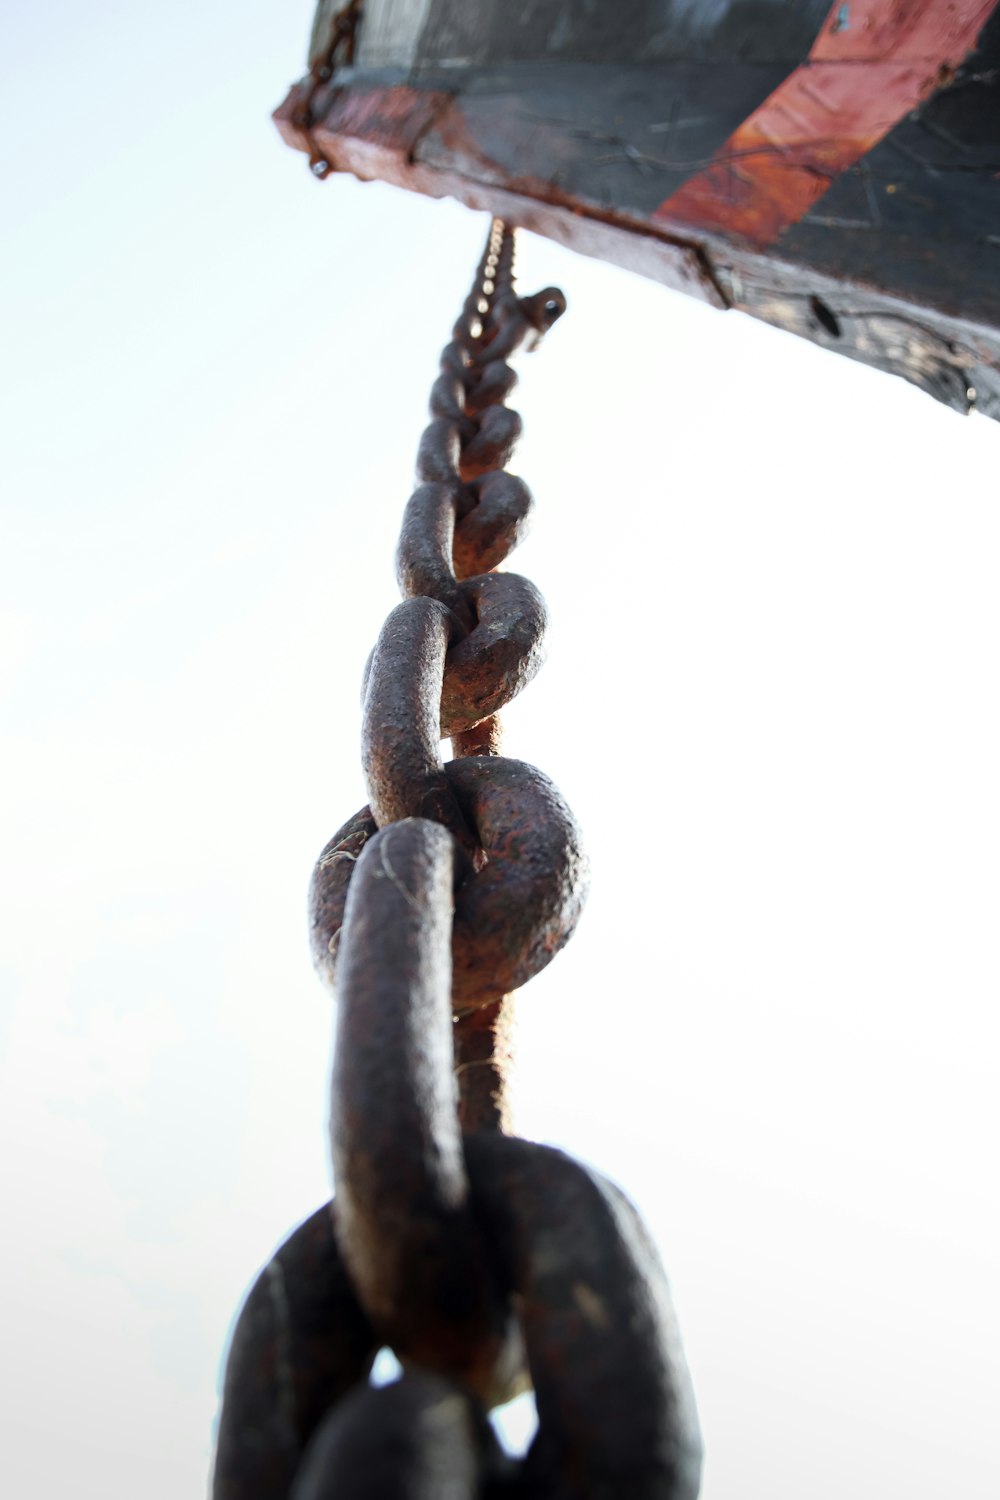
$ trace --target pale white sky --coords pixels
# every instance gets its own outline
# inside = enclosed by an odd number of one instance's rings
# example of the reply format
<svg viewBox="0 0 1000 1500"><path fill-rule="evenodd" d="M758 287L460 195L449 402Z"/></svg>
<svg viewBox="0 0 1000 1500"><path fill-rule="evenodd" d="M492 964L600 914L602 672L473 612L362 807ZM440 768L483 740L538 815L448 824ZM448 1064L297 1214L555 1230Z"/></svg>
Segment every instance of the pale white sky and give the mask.
<svg viewBox="0 0 1000 1500"><path fill-rule="evenodd" d="M485 222L464 209L338 178L320 186L280 143L267 115L302 65L311 5L213 0L160 14L118 3L80 9L61 2L10 23L4 55L3 490L0 1024L3 1239L0 1449L10 1495L161 1500L203 1491L223 1338L244 1289L271 1247L330 1191L324 1124L331 1015L308 963L303 900L314 854L364 798L357 758L359 673L394 593L393 551L431 378L481 245ZM538 356L522 360L520 471L538 499L535 536L510 562L542 587L554 618L549 665L508 716L508 749L555 777L586 829L594 890L576 939L520 1001L517 1119L523 1134L558 1144L618 1179L646 1214L674 1285L708 1446L705 1500L886 1500L994 1500L999 1483L996 1171L1000 713L997 707L1000 428L955 416L898 382L536 240L523 241L523 287L560 282L571 309Z"/></svg>

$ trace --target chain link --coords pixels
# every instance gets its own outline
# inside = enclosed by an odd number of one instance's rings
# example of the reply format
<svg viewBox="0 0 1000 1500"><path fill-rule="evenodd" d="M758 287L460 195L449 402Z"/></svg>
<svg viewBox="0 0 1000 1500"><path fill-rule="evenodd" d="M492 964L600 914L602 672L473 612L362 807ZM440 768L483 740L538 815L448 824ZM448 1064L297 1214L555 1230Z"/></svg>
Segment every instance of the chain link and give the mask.
<svg viewBox="0 0 1000 1500"><path fill-rule="evenodd" d="M468 296L442 355L396 555L402 602L389 614L364 672L361 757L370 801L325 845L314 871L310 895L314 959L338 1000L330 1130L337 1200L298 1228L264 1268L237 1322L227 1365L214 1480L215 1500L331 1500L500 1496L587 1500L694 1500L702 1453L695 1408L665 1279L636 1213L616 1188L561 1153L507 1135L506 1080L512 992L544 967L574 931L586 891L587 865L573 816L551 781L532 766L502 756L499 711L535 674L543 658L545 603L528 579L494 571L525 534L533 503L528 488L506 470L522 424L506 403L516 381L508 357L539 339L566 309L557 288L520 298L514 287L514 230L495 220ZM540 1428L523 1463L505 1458L493 1437L485 1411L530 1385L535 1390ZM390 1345L404 1365L402 1380L379 1390L366 1381L379 1346ZM441 738L450 736L455 760L442 761Z"/></svg>
<svg viewBox="0 0 1000 1500"><path fill-rule="evenodd" d="M334 167L313 140L312 129L317 119L323 118L322 97L329 94L335 86L333 80L338 66L351 66L354 60L363 0L354 0L335 10L332 0L320 0L315 14L309 51L309 73L307 79L298 87L293 122L306 138L309 146L309 167L314 176L322 180L328 177Z"/></svg>

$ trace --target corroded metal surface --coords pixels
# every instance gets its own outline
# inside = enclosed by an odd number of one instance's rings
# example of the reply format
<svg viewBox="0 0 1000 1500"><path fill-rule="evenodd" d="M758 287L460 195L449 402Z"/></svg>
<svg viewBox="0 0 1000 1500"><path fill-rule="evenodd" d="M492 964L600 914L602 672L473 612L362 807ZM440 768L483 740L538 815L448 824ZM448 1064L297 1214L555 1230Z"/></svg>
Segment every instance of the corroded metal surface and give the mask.
<svg viewBox="0 0 1000 1500"><path fill-rule="evenodd" d="M452 936L452 995L456 1015L492 1002L500 994L523 985L550 961L572 934L581 911L586 888L586 861L576 822L552 781L527 763L497 756L473 756L451 762L442 770L464 821L487 858L482 868L456 891ZM378 826L369 809L362 809L338 832L322 852L314 872L311 893L313 955L321 975L334 985L349 889L357 857Z"/></svg>
<svg viewBox="0 0 1000 1500"><path fill-rule="evenodd" d="M440 755L440 704L448 643L462 632L456 619L444 605L426 596L405 601L393 610L384 624L366 676L362 739L362 760L372 812L378 826L409 816L430 817L446 825L470 850L473 842L455 802Z"/></svg>
<svg viewBox="0 0 1000 1500"><path fill-rule="evenodd" d="M571 1494L585 1500L616 1494L642 1500L668 1496L693 1500L699 1489L702 1449L693 1395L667 1285L655 1251L632 1205L615 1187L560 1152L517 1139L479 1136L466 1140L474 1209L494 1245L503 1284L516 1293L539 1418L539 1431L525 1468L541 1494Z"/></svg>
<svg viewBox="0 0 1000 1500"><path fill-rule="evenodd" d="M471 1215L453 1082L450 938L453 887L456 875L454 840L442 825L422 818L391 823L370 840L354 869L347 905L338 987L340 998L332 1095L331 1142L338 1197L338 1235L358 1293L382 1340L415 1363L457 1376L486 1397L504 1387L498 1374L506 1315Z"/></svg>
<svg viewBox="0 0 1000 1500"><path fill-rule="evenodd" d="M506 1136L512 992L536 975L571 937L582 908L589 872L575 820L554 784L540 770L502 755L498 712L533 676L541 661L546 606L528 579L494 570L522 536L532 502L526 486L503 472L521 424L505 403L515 383L506 358L545 333L566 308L557 288L519 299L514 288L514 233L495 221L470 294L443 354L396 557L403 602L390 611L363 675L362 762L371 801L328 842L314 869L310 898L314 958L338 1003L330 1120L337 1200L290 1237L251 1293L230 1349L215 1484L215 1500L491 1500L609 1500L695 1500L701 1464L697 1419L662 1272L633 1210L616 1190L562 1154ZM485 1414L531 1382L537 1395L540 1431L523 1463L500 1454ZM405 1363L401 1381L378 1391L365 1382L373 1353L383 1343ZM456 758L445 764L439 746L450 735Z"/></svg>
<svg viewBox="0 0 1000 1500"><path fill-rule="evenodd" d="M225 1380L214 1471L214 1500L275 1500L288 1495L305 1447L327 1412L344 1396L366 1380L379 1342L360 1306L335 1239L331 1207L316 1212L289 1236L264 1268L247 1297L232 1334Z"/></svg>

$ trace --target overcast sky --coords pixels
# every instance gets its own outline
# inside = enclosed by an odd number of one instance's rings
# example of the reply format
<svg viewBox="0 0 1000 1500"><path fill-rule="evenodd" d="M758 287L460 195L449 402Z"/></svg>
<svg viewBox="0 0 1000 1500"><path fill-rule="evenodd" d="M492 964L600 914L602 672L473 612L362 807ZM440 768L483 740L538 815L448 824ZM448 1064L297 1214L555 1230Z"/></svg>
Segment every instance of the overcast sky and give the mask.
<svg viewBox="0 0 1000 1500"><path fill-rule="evenodd" d="M394 594L393 551L431 378L480 250L487 222L464 209L338 178L320 185L280 142L267 116L302 66L311 6L212 0L171 10L56 2L10 21L3 56L3 583L0 605L4 883L0 960L4 1235L0 1452L12 1496L166 1500L204 1490L224 1337L244 1289L275 1244L331 1191L325 1132L331 1010L308 965L304 892L315 853L364 798L358 760L359 674ZM996 1182L1000 716L997 706L1000 427L950 413L900 382L528 237L520 253L524 290L561 283L571 309L537 355L521 360L519 471L537 495L535 534L509 564L542 587L554 621L548 666L508 715L508 750L553 775L583 823L594 866L593 895L574 942L519 1001L517 1125L613 1175L646 1214L672 1279L703 1418L707 1500L995 1499L998 1309Z"/></svg>

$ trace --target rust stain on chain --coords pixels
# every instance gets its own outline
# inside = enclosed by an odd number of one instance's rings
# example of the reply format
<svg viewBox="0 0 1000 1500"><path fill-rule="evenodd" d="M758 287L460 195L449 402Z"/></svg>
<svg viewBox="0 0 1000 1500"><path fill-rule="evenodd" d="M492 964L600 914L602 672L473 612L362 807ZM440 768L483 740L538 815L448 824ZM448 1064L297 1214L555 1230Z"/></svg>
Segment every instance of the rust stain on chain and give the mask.
<svg viewBox="0 0 1000 1500"><path fill-rule="evenodd" d="M662 1271L635 1213L616 1190L559 1153L511 1138L505 1088L511 1055L512 993L546 966L574 932L586 894L588 867L576 822L553 782L533 766L503 756L499 712L534 676L542 661L547 617L543 599L529 579L497 570L526 532L534 502L524 482L506 472L522 423L506 403L516 383L508 358L541 338L566 310L558 288L521 298L514 289L514 230L495 220L468 296L443 353L416 462L417 486L405 509L395 563L402 599L384 623L363 675L361 751L369 801L325 846L314 868L309 901L314 961L338 1001L330 1118L337 1199L293 1234L264 1270L238 1321L228 1362L213 1500L369 1500L384 1496L574 1496L576 1500L695 1500L702 1452L693 1400ZM530 1383L536 1391L540 1432L522 1464L501 1455L485 1413ZM337 14L313 68L316 88L329 84L332 61L352 45L359 6ZM390 1345L404 1362L404 1378L380 1391L365 1382L377 1345ZM455 759L444 762L440 742L450 736Z"/></svg>
<svg viewBox="0 0 1000 1500"><path fill-rule="evenodd" d="M477 873L458 886L451 937L453 1010L456 1016L494 1002L501 995L526 983L548 963L572 935L583 906L588 871L579 831L570 811L550 778L526 763L494 755L457 758L444 768L447 783L485 859ZM355 861L350 857L374 836L379 826L368 807L351 818L323 850L313 876L311 895L313 956L321 976L336 990L338 958Z"/></svg>

